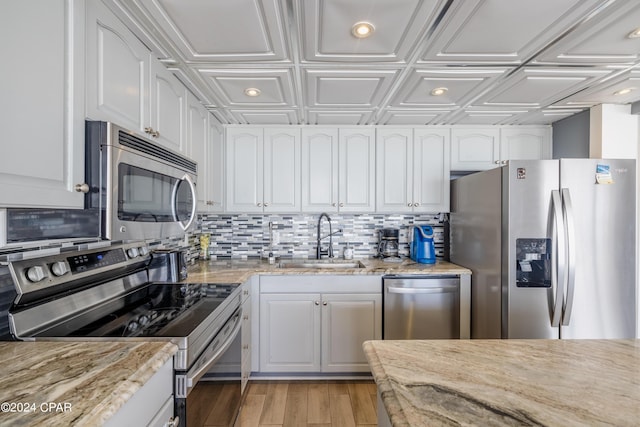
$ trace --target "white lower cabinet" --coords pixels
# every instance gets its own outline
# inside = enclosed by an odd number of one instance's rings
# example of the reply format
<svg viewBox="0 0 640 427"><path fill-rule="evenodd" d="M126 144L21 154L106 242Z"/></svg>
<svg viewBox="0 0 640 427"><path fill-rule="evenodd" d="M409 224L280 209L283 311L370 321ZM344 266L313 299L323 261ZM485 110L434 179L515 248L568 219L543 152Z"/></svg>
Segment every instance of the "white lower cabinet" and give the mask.
<svg viewBox="0 0 640 427"><path fill-rule="evenodd" d="M260 372L369 372L369 367L361 345L366 340L381 339L382 315L381 277L308 275L304 276L270 276L260 278Z"/></svg>
<svg viewBox="0 0 640 427"><path fill-rule="evenodd" d="M107 420L104 426L109 427L118 427L129 426L133 427L144 426L161 427L172 425L174 415L173 382L173 358L170 358L139 390L135 392L119 410L111 418Z"/></svg>
<svg viewBox="0 0 640 427"><path fill-rule="evenodd" d="M251 332L252 314L252 301L251 297L252 293L252 282L255 278L251 278L242 285L242 295L241 302L242 314L241 337L241 393L244 394L250 377L251 371L252 336Z"/></svg>

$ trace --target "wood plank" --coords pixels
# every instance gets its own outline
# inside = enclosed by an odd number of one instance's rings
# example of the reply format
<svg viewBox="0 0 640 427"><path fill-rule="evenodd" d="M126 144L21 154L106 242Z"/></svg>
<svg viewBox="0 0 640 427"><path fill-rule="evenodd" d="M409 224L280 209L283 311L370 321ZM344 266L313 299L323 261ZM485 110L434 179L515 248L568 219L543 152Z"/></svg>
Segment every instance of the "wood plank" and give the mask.
<svg viewBox="0 0 640 427"><path fill-rule="evenodd" d="M355 421L352 409L350 397L348 394L343 394L337 395L330 395L331 419L332 419L331 425L334 427L355 427Z"/></svg>
<svg viewBox="0 0 640 427"><path fill-rule="evenodd" d="M255 394L248 394L246 396L238 418L238 427L258 427L261 415L264 405L266 397L265 395Z"/></svg>
<svg viewBox="0 0 640 427"><path fill-rule="evenodd" d="M332 395L348 395L349 393L348 387L346 382L342 381L330 381L328 384L329 390L329 394Z"/></svg>
<svg viewBox="0 0 640 427"><path fill-rule="evenodd" d="M297 381L289 383L288 392L289 393L302 393L306 394L308 391L309 383L305 381Z"/></svg>
<svg viewBox="0 0 640 427"><path fill-rule="evenodd" d="M371 401L369 389L368 385L365 383L349 383L348 387L351 399L351 403L355 420L357 424L377 424L377 413Z"/></svg>
<svg viewBox="0 0 640 427"><path fill-rule="evenodd" d="M317 384L310 384L308 387L308 407L307 420L309 424L330 424L331 422L330 404L329 393L329 387L327 383L321 383Z"/></svg>
<svg viewBox="0 0 640 427"><path fill-rule="evenodd" d="M268 384L268 388L260 422L262 424L276 424L281 425L284 421L284 416L286 404L288 388L288 383L280 382Z"/></svg>
<svg viewBox="0 0 640 427"><path fill-rule="evenodd" d="M189 425L198 427L203 426L214 406L223 388L221 384L217 384L204 382L199 382L189 394L187 401L187 421Z"/></svg>
<svg viewBox="0 0 640 427"><path fill-rule="evenodd" d="M308 396L306 392L301 393L299 392L291 392L291 384L287 393L287 398L284 417L283 427L303 427L307 426L307 406Z"/></svg>
<svg viewBox="0 0 640 427"><path fill-rule="evenodd" d="M214 405L205 422L205 426L232 426L236 413L240 404L240 384L237 383L224 384L221 392L216 400Z"/></svg>
<svg viewBox="0 0 640 427"><path fill-rule="evenodd" d="M249 394L266 395L267 393L269 382L267 381L249 381L249 386L247 392L247 394Z"/></svg>

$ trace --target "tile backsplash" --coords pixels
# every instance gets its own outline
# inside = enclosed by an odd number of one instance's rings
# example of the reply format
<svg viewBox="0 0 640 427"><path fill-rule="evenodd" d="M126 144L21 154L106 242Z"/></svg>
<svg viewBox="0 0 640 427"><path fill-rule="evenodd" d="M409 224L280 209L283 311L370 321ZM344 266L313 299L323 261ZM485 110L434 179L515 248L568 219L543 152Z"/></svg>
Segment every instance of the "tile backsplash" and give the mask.
<svg viewBox="0 0 640 427"><path fill-rule="evenodd" d="M273 251L277 258L315 258L317 232L318 214L281 214L277 215L261 214L205 214L198 217L198 230L191 242L200 251L198 235L206 233L210 235L209 253L213 259L226 258L236 259L266 257L269 251L269 222L273 225L274 238ZM399 242L399 254L409 256L410 227L415 224L428 224L434 227L434 239L437 257L446 258L445 230L448 214L390 214L331 214L332 231L343 230L333 235L333 249L336 257L341 257L347 242L354 250L354 258L368 258L377 255L378 230L382 228L396 228L400 229ZM327 221L323 219L321 235L326 236L329 232ZM323 239L323 248L328 244L328 239Z"/></svg>

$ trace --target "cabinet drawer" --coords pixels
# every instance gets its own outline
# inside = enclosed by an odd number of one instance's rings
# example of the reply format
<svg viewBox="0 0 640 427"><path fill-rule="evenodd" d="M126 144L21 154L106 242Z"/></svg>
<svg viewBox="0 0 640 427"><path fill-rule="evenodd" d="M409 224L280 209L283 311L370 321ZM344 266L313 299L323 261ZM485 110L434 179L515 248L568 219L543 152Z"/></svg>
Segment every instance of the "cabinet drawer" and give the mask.
<svg viewBox="0 0 640 427"><path fill-rule="evenodd" d="M260 276L260 292L263 293L382 293L382 276L374 275L320 275L298 275L264 276Z"/></svg>

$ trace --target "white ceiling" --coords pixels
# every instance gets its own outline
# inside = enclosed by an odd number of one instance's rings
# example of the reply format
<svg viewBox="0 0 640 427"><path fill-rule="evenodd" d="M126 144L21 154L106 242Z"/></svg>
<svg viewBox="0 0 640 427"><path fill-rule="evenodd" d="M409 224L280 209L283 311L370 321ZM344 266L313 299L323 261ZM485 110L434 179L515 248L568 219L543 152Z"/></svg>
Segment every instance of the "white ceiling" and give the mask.
<svg viewBox="0 0 640 427"><path fill-rule="evenodd" d="M628 34L640 26L640 1L634 0L104 0L223 124L322 124L333 125L394 124L411 125L436 124L548 124L601 103L630 103L640 100L640 38L627 38ZM351 35L351 26L358 21L368 21L376 28L372 36L361 40ZM260 89L262 95L250 98L243 91L250 86ZM437 86L449 89L443 96L430 95ZM624 88L636 89L625 95L613 95Z"/></svg>

